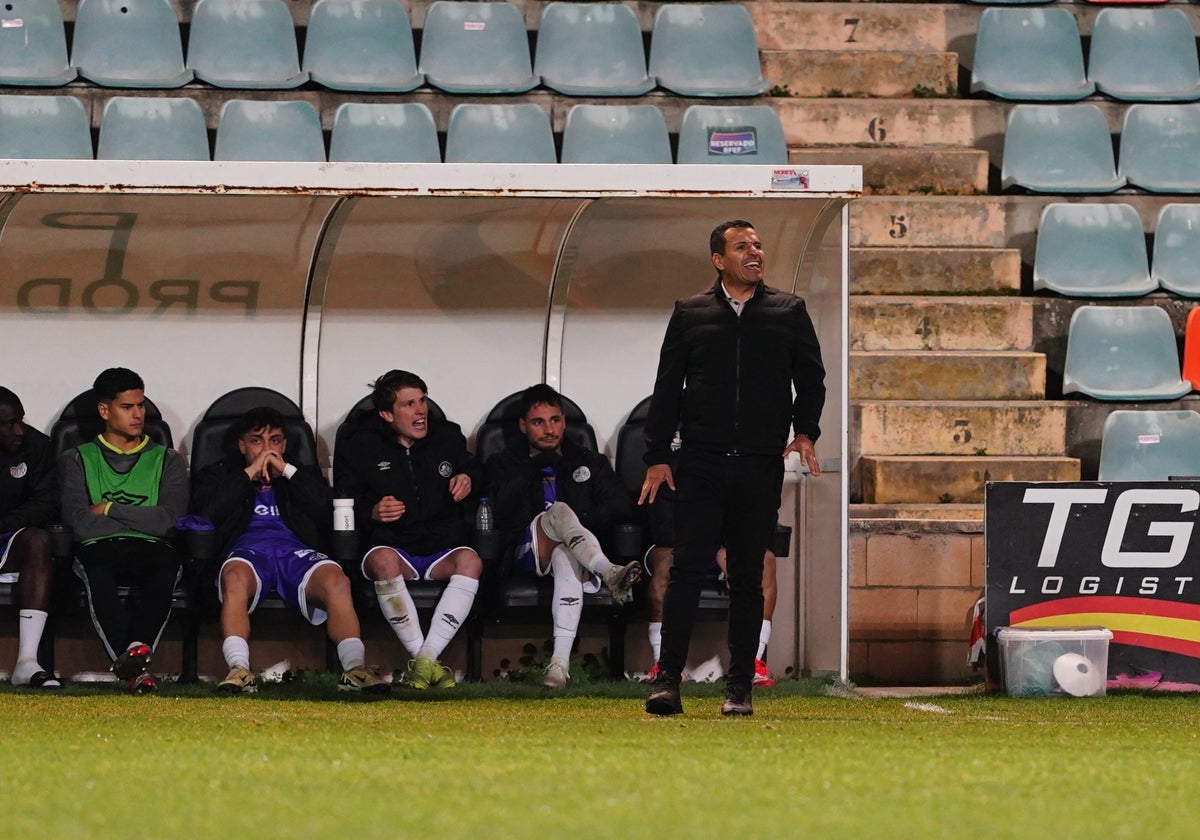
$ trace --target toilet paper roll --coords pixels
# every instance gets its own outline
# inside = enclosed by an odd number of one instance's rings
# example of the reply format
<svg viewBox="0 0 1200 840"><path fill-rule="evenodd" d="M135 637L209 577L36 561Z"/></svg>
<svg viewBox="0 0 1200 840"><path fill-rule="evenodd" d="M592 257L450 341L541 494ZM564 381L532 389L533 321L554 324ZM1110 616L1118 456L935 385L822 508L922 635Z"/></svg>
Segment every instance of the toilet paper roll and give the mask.
<svg viewBox="0 0 1200 840"><path fill-rule="evenodd" d="M1107 675L1102 674L1096 664L1081 654L1072 652L1061 655L1054 661L1052 670L1054 678L1062 690L1070 695L1079 697L1096 695L1104 684Z"/></svg>

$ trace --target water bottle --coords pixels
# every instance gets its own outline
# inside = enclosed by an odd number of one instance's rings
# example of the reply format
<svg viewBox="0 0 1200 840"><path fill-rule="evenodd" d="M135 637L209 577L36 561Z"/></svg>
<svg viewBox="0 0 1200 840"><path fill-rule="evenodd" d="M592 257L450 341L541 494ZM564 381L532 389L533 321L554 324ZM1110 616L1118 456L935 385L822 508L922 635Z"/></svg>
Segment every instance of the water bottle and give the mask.
<svg viewBox="0 0 1200 840"><path fill-rule="evenodd" d="M339 532L352 531L355 529L354 513L354 501L352 498L346 499L341 498L333 500L333 507L334 511L333 526L335 531Z"/></svg>
<svg viewBox="0 0 1200 840"><path fill-rule="evenodd" d="M476 532L488 532L494 530L494 520L488 497L481 497L476 513L475 524L475 528Z"/></svg>

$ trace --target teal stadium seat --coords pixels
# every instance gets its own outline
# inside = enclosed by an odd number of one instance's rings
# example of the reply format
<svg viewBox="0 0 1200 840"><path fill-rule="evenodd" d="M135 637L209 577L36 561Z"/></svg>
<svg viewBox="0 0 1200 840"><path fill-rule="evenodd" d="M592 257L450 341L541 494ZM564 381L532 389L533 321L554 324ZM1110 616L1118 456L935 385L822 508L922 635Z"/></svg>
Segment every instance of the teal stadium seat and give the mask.
<svg viewBox="0 0 1200 840"><path fill-rule="evenodd" d="M1039 8L1012 7L985 9L979 18L972 69L971 93L987 93L1005 99L1028 101L1065 101L1082 99L1094 92L1094 84L1087 79L1078 25L1071 12L1063 8Z"/></svg>
<svg viewBox="0 0 1200 840"><path fill-rule="evenodd" d="M1151 278L1144 231L1139 215L1132 205L1122 203L1051 203L1043 208L1038 227L1033 274L1033 289L1047 289L1063 295L1077 297L1111 297L1144 295L1157 288L1157 283Z"/></svg>
<svg viewBox="0 0 1200 840"><path fill-rule="evenodd" d="M49 87L62 86L76 78L77 72L68 60L66 37L59 0L7 0L2 13L5 25L0 26L0 85Z"/></svg>
<svg viewBox="0 0 1200 840"><path fill-rule="evenodd" d="M105 104L101 121L96 159L207 161L211 159L205 117L198 103L190 97L114 97Z"/></svg>
<svg viewBox="0 0 1200 840"><path fill-rule="evenodd" d="M93 159L93 152L89 121L82 102L73 96L41 95L0 95L0 159Z"/></svg>
<svg viewBox="0 0 1200 840"><path fill-rule="evenodd" d="M1192 390L1190 383L1182 379L1178 346L1170 317L1166 311L1156 306L1125 305L1109 306L1086 305L1075 310L1069 324L1063 379L1063 393L1082 393L1101 400L1149 401L1178 399Z"/></svg>
<svg viewBox="0 0 1200 840"><path fill-rule="evenodd" d="M1003 188L1020 187L1036 192L1069 194L1113 192L1125 184L1125 179L1117 175L1111 133L1104 113L1094 103L1074 104L1018 104L1009 113L1004 140L1001 180Z"/></svg>
<svg viewBox="0 0 1200 840"><path fill-rule="evenodd" d="M509 104L459 104L452 110L448 124L445 163L558 163L549 116L541 107L532 103Z"/></svg>
<svg viewBox="0 0 1200 840"><path fill-rule="evenodd" d="M380 104L344 103L337 109L331 134L329 160L333 162L411 162L438 163L441 158L436 126L430 109L422 103L386 103Z"/></svg>
<svg viewBox="0 0 1200 840"><path fill-rule="evenodd" d="M1165 481L1174 476L1200 476L1200 413L1190 410L1116 410L1107 415L1102 434L1098 481Z"/></svg>
<svg viewBox="0 0 1200 840"><path fill-rule="evenodd" d="M620 3L551 2L543 8L539 25L534 71L544 85L566 95L579 96L638 96L648 93L656 86L655 80L648 75L642 34L636 15L630 7Z"/></svg>
<svg viewBox="0 0 1200 840"><path fill-rule="evenodd" d="M285 89L298 87L308 80L307 74L300 69L298 47L291 12L283 0L198 0L193 10L188 44L187 65L198 79L216 87L250 89Z"/></svg>
<svg viewBox="0 0 1200 840"><path fill-rule="evenodd" d="M1125 113L1119 152L1119 174L1131 185L1156 193L1196 193L1200 191L1200 104L1154 104L1139 103L1129 106Z"/></svg>
<svg viewBox="0 0 1200 840"><path fill-rule="evenodd" d="M532 72L528 36L521 11L514 5L504 2L473 2L469 0L435 0L427 10L422 36L419 68L429 84L449 93L475 94L522 93L536 87L540 81Z"/></svg>
<svg viewBox="0 0 1200 840"><path fill-rule="evenodd" d="M1178 295L1193 298L1200 297L1200 204L1185 204L1171 203L1163 206L1158 215L1154 235L1151 266L1155 282L1163 288Z"/></svg>
<svg viewBox="0 0 1200 840"><path fill-rule="evenodd" d="M654 105L581 105L575 106L568 112L563 133L562 163L601 163L668 164L673 163L667 127L661 111Z"/></svg>
<svg viewBox="0 0 1200 840"><path fill-rule="evenodd" d="M312 104L299 100L229 100L222 107L217 128L214 161L263 161L322 162L327 161L319 114Z"/></svg>
<svg viewBox="0 0 1200 840"><path fill-rule="evenodd" d="M676 160L680 164L787 164L788 158L786 142L778 113L771 106L718 106L692 105L685 110L681 123Z"/></svg>
<svg viewBox="0 0 1200 840"><path fill-rule="evenodd" d="M1088 74L1099 92L1120 100L1148 102L1193 101L1200 99L1200 69L1195 34L1187 14L1180 8L1144 9L1104 8L1097 14L1091 36Z"/></svg>
<svg viewBox="0 0 1200 840"><path fill-rule="evenodd" d="M761 64L752 20L747 10L739 4L663 4L656 13L652 29L648 72L663 87L681 96L710 97L756 96L766 91L768 84L762 75Z"/></svg>
<svg viewBox="0 0 1200 840"><path fill-rule="evenodd" d="M102 86L128 88L178 88L193 80L193 72L185 68L180 27L171 0L80 0L77 10L73 40L72 62L80 76Z"/></svg>
<svg viewBox="0 0 1200 840"><path fill-rule="evenodd" d="M304 51L304 69L312 80L332 90L375 92L407 92L424 84L424 78L417 70L413 35L407 9L399 0L318 0L311 10Z"/></svg>

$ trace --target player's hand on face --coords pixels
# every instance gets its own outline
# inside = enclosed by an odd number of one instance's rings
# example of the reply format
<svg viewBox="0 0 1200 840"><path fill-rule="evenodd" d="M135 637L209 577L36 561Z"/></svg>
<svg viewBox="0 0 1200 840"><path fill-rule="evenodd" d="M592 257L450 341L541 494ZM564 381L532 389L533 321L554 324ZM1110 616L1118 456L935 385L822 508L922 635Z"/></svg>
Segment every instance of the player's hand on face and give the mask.
<svg viewBox="0 0 1200 840"><path fill-rule="evenodd" d="M269 481L279 477L283 472L286 466L286 462L280 453L272 451L264 452L263 474L264 480Z"/></svg>
<svg viewBox="0 0 1200 840"><path fill-rule="evenodd" d="M638 504L653 503L659 489L664 483L674 492L675 488L673 476L670 466L665 464L656 464L648 467L638 500Z"/></svg>
<svg viewBox="0 0 1200 840"><path fill-rule="evenodd" d="M372 518L381 522L394 522L402 517L406 509L404 503L394 497L389 495L382 498L372 509Z"/></svg>
<svg viewBox="0 0 1200 840"><path fill-rule="evenodd" d="M265 481L269 482L270 477L266 472L266 461L270 451L264 450L257 455L244 470L252 481Z"/></svg>
<svg viewBox="0 0 1200 840"><path fill-rule="evenodd" d="M461 501L470 494L472 487L472 483L470 477L464 473L460 473L451 477L449 481L449 487L453 500L457 502Z"/></svg>

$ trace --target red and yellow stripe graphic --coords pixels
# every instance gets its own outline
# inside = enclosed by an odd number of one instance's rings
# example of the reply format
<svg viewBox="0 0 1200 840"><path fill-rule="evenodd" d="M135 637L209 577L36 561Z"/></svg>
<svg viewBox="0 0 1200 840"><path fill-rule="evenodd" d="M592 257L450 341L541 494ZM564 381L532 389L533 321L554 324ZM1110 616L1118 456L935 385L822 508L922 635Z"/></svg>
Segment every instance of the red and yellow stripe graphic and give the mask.
<svg viewBox="0 0 1200 840"><path fill-rule="evenodd" d="M1010 626L1023 628L1089 626L1104 626L1113 633L1113 643L1146 648L1200 658L1200 605L1147 598L1119 596L1083 596L1043 602L1012 611L1009 617Z"/></svg>

